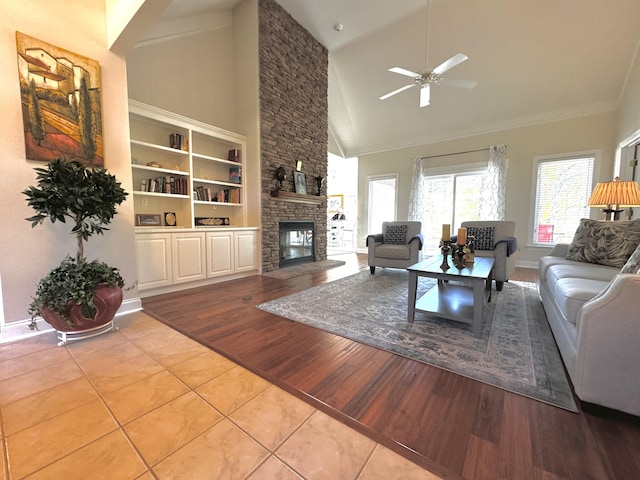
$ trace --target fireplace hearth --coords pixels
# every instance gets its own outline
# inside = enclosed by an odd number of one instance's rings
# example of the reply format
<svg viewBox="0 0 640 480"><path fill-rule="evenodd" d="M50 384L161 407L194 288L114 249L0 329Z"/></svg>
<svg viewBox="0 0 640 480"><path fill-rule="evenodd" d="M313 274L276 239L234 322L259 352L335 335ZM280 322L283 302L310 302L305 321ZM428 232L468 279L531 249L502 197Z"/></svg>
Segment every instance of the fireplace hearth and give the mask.
<svg viewBox="0 0 640 480"><path fill-rule="evenodd" d="M292 220L279 222L279 268L285 268L289 266L313 262L315 261L315 222L307 220Z"/></svg>

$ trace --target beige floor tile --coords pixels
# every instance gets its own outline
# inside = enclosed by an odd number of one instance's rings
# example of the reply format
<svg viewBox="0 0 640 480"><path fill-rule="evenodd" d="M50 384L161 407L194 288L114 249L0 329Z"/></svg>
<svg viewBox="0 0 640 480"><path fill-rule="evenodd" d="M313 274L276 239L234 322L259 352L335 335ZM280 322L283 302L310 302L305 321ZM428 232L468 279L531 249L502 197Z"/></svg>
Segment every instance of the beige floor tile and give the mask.
<svg viewBox="0 0 640 480"><path fill-rule="evenodd" d="M131 440L149 464L153 465L181 447L221 420L222 416L203 400L191 391L167 404L135 420L124 427Z"/></svg>
<svg viewBox="0 0 640 480"><path fill-rule="evenodd" d="M151 473L150 472L146 472L141 476L136 478L135 480L156 480L156 477Z"/></svg>
<svg viewBox="0 0 640 480"><path fill-rule="evenodd" d="M134 340L149 335L174 330L143 312L145 311L139 311L119 317L118 322L121 333L130 340Z"/></svg>
<svg viewBox="0 0 640 480"><path fill-rule="evenodd" d="M0 405L4 405L17 400L46 390L60 384L76 379L81 378L83 374L79 367L72 361L50 366L43 366L43 368L21 375L0 381Z"/></svg>
<svg viewBox="0 0 640 480"><path fill-rule="evenodd" d="M53 365L71 360L67 349L57 347L44 349L34 352L28 353L24 355L0 361L0 381L39 369L43 365Z"/></svg>
<svg viewBox="0 0 640 480"><path fill-rule="evenodd" d="M49 480L53 479L76 480L124 480L135 479L146 472L147 468L121 431L114 431L61 459L30 476L28 480Z"/></svg>
<svg viewBox="0 0 640 480"><path fill-rule="evenodd" d="M377 445L371 457L357 480L387 480L391 479L406 480L440 480L440 477L429 472L381 445Z"/></svg>
<svg viewBox="0 0 640 480"><path fill-rule="evenodd" d="M176 452L152 469L160 480L179 479L214 479L218 480L235 479L243 479L251 472L268 456L268 452L250 437L226 419L214 426Z"/></svg>
<svg viewBox="0 0 640 480"><path fill-rule="evenodd" d="M94 337L77 341L69 342L66 346L72 356L77 357L98 351L117 347L119 345L125 340L119 331L113 331Z"/></svg>
<svg viewBox="0 0 640 480"><path fill-rule="evenodd" d="M195 390L201 395L218 410L227 415L253 398L266 389L270 384L260 377L237 365L236 367L210 381Z"/></svg>
<svg viewBox="0 0 640 480"><path fill-rule="evenodd" d="M98 399L98 395L88 380L83 377L59 385L8 404L2 407L2 418L6 435L11 435L19 431L78 407L84 404Z"/></svg>
<svg viewBox="0 0 640 480"><path fill-rule="evenodd" d="M209 351L210 350L196 342L184 337L182 339L172 342L170 346L166 345L159 346L156 348L150 348L145 350L148 355L164 366L168 367L182 363Z"/></svg>
<svg viewBox="0 0 640 480"><path fill-rule="evenodd" d="M236 364L222 356L212 351L208 350L207 351L184 362L173 365L168 367L171 372L192 388L195 388L235 367Z"/></svg>
<svg viewBox="0 0 640 480"><path fill-rule="evenodd" d="M309 405L277 387L271 386L266 390L231 414L229 418L254 438L271 451L275 450L285 439L311 415L314 409Z"/></svg>
<svg viewBox="0 0 640 480"><path fill-rule="evenodd" d="M7 437L7 443L9 466L11 478L21 478L32 473L95 440L117 429L117 424L104 405L101 400L95 400L63 414Z"/></svg>
<svg viewBox="0 0 640 480"><path fill-rule="evenodd" d="M11 359L27 354L47 349L57 349L57 340L54 333L45 333L26 339L10 342L0 344L0 361Z"/></svg>
<svg viewBox="0 0 640 480"><path fill-rule="evenodd" d="M93 351L80 355L76 355L76 361L84 371L89 373L98 371L125 361L131 362L136 357L146 354L128 339L123 339L121 343L113 347Z"/></svg>
<svg viewBox="0 0 640 480"><path fill-rule="evenodd" d="M102 396L118 421L123 425L178 397L190 389L169 372L163 370L146 378L114 392L109 392Z"/></svg>
<svg viewBox="0 0 640 480"><path fill-rule="evenodd" d="M101 395L116 391L159 372L163 370L162 366L146 355L143 355L135 358L135 362L131 362L127 360L123 361L103 369L93 372L87 372L87 375Z"/></svg>
<svg viewBox="0 0 640 480"><path fill-rule="evenodd" d="M248 478L248 480L264 480L268 479L281 480L302 480L302 477L297 474L277 458L273 456L271 456L252 473Z"/></svg>
<svg viewBox="0 0 640 480"><path fill-rule="evenodd" d="M354 479L363 466L373 450L375 442L349 428L320 411L315 411L312 415L276 452L277 456L307 479L311 480L320 479Z"/></svg>

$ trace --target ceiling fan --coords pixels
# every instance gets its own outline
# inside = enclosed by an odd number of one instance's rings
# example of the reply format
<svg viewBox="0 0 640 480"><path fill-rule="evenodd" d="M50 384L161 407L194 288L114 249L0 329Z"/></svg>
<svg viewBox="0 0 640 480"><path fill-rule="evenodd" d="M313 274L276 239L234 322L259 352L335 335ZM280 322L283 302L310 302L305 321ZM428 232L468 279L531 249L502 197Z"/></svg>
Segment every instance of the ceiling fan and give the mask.
<svg viewBox="0 0 640 480"><path fill-rule="evenodd" d="M420 86L420 107L424 107L430 105L430 85L445 85L466 88L473 88L478 82L470 80L450 79L441 77L442 74L468 59L466 55L458 53L439 65L430 72L420 73L413 72L399 67L390 68L389 71L413 78L413 82L400 88L381 96L379 100L384 100L401 92L416 86Z"/></svg>
<svg viewBox="0 0 640 480"><path fill-rule="evenodd" d="M476 81L442 78L441 75L454 67L467 60L468 56L458 53L436 67L431 71L420 73L413 72L400 67L394 67L389 69L389 71L413 78L413 82L380 97L380 100L384 100L401 92L416 86L420 86L420 107L424 107L430 105L430 85L445 85L466 88L473 88L477 83ZM425 65L428 65L429 31L429 0L426 0L426 17L425 40Z"/></svg>

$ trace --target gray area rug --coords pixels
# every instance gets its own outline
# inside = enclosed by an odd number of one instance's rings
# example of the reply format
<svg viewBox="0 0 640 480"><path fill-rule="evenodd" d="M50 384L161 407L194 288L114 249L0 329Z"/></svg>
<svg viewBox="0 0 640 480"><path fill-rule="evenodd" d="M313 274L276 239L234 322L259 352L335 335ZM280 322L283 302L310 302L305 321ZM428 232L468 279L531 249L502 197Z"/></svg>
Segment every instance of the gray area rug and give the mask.
<svg viewBox="0 0 640 480"><path fill-rule="evenodd" d="M439 318L417 311L414 324L407 323L408 272L397 269L378 269L374 276L366 271L256 306L262 310L354 340L442 368L467 377L572 411L578 412L562 362L537 293L536 284L510 281L504 284L503 292L493 291L492 300L485 309L481 338L474 338L469 324ZM418 297L436 283L432 279L419 278Z"/></svg>

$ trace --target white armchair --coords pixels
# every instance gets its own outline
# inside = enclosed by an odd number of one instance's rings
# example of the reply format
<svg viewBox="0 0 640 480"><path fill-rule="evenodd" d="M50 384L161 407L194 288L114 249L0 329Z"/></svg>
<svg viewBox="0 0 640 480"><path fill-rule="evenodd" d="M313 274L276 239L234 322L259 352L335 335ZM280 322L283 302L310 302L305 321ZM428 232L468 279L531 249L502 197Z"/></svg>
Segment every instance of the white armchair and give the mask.
<svg viewBox="0 0 640 480"><path fill-rule="evenodd" d="M392 268L406 268L420 261L423 238L421 231L421 222L413 221L395 221L393 222L383 222L383 232L379 234L369 235L366 242L368 249L368 264L370 268L371 274L374 274L376 266Z"/></svg>
<svg viewBox="0 0 640 480"><path fill-rule="evenodd" d="M479 257L491 257L495 258L493 277L496 283L496 290L501 291L504 284L515 271L515 257L517 250L517 242L514 236L516 224L512 221L469 221L461 223L461 227L467 227L467 235L474 235L476 238L476 244L475 255Z"/></svg>

